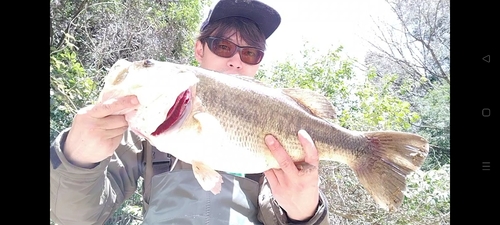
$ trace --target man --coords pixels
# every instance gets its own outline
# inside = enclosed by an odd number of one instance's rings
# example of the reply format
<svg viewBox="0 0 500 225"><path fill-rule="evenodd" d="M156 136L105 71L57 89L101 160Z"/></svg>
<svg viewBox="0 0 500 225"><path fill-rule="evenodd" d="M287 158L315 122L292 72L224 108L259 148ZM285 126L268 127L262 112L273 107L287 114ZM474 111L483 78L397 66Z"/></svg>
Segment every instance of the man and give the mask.
<svg viewBox="0 0 500 225"><path fill-rule="evenodd" d="M326 199L319 189L318 169L306 172L299 171L284 149L271 134L264 139L270 150L279 163L282 169L271 169L263 174L240 176L221 172L224 181L221 193L214 195L200 187L191 170L191 165L174 159L175 157L158 151L148 143L129 131L124 116L112 114L125 109L137 107L138 103L136 96L127 96L83 108L75 117L71 127L60 134L51 146L50 180L51 184L51 218L58 224L103 224L122 203L135 192L139 177L152 177L144 181L144 224L328 224ZM204 23L195 46L195 57L202 68L228 74L238 74L254 77L264 54L266 39L277 29L281 20L280 16L274 9L259 1L247 1L221 0L213 9ZM317 149L306 132L299 132L298 137L307 155L306 162L318 166ZM147 166L153 167L153 174L147 174ZM148 156L147 150L152 148L153 156ZM152 158L153 163L147 161Z"/></svg>

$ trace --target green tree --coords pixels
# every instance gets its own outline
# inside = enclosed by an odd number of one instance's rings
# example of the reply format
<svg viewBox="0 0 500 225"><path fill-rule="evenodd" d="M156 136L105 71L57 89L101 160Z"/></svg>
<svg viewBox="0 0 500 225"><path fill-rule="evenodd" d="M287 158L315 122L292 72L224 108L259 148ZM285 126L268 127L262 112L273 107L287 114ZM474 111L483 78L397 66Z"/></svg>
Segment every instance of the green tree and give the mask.
<svg viewBox="0 0 500 225"><path fill-rule="evenodd" d="M376 72L372 71L365 77L356 76L353 67L353 61L341 59L340 55L342 47L328 51L325 55L317 54L318 50L306 43L301 52L303 60L294 61L290 59L284 62L273 64L273 67L260 69L257 78L278 88L283 87L297 87L315 90L331 99L332 104L336 107L339 125L356 130L375 130L388 129L404 131L409 130L411 123L419 119L419 115L410 109L410 103L402 100L392 94L391 89L396 76L384 78L383 83L374 83Z"/></svg>
<svg viewBox="0 0 500 225"><path fill-rule="evenodd" d="M425 169L438 168L442 165L449 163L450 145L449 113L450 97L449 87L450 83L450 0L385 0L391 8L397 22L393 23L378 21L374 30L375 38L368 41L375 50L368 52L364 63L368 70L375 71L377 75L375 81L396 75L391 90L401 99L412 103L410 108L421 115L420 120L412 122L412 131L419 132L430 140L431 145L430 152L431 156L424 166Z"/></svg>

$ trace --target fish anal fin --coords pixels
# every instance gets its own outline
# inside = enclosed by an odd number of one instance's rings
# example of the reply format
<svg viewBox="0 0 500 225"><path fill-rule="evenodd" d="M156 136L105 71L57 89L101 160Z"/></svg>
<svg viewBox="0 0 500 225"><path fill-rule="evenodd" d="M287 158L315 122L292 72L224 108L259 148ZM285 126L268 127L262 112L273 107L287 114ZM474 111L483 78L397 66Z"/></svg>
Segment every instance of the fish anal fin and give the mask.
<svg viewBox="0 0 500 225"><path fill-rule="evenodd" d="M283 93L290 97L300 105L304 107L310 111L315 116L327 119L336 119L336 112L335 108L330 101L330 100L323 95L312 90L307 89L295 88L282 88Z"/></svg>
<svg viewBox="0 0 500 225"><path fill-rule="evenodd" d="M215 195L221 192L223 182L222 177L219 173L205 164L199 161L193 161L191 162L194 175L197 180L203 189L207 191L210 191Z"/></svg>
<svg viewBox="0 0 500 225"><path fill-rule="evenodd" d="M367 142L367 149L362 150L365 154L354 160L349 161L348 164L354 172L360 182L371 195L375 201L380 207L389 211L395 211L402 204L404 197L403 191L406 189L406 176L412 172L420 168L427 156L429 149L428 141L418 135L404 132L386 131L380 131L378 132L365 132L363 135Z"/></svg>

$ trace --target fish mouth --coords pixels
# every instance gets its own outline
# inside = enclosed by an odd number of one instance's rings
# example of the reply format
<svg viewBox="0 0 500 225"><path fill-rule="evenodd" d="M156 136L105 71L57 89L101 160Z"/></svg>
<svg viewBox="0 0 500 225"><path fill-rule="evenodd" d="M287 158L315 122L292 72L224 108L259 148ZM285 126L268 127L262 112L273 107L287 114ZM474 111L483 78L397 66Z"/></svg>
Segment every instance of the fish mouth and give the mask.
<svg viewBox="0 0 500 225"><path fill-rule="evenodd" d="M157 127L157 129L152 133L150 134L153 136L157 136L165 132L171 128L181 123L179 123L179 122L184 120L187 116L187 108L190 108L191 104L191 92L188 88L187 90L178 95L174 104L169 110L166 117L165 121Z"/></svg>

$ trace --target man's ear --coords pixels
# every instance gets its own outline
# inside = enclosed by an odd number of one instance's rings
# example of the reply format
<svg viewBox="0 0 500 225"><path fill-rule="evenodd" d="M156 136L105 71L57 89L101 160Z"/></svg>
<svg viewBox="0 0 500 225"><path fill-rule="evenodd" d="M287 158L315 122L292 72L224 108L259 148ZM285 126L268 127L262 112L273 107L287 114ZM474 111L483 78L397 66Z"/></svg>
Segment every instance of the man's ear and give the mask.
<svg viewBox="0 0 500 225"><path fill-rule="evenodd" d="M199 64L200 62L201 64L202 57L203 59L204 48L204 44L199 40L197 40L195 46L195 57Z"/></svg>

